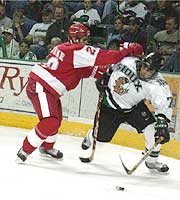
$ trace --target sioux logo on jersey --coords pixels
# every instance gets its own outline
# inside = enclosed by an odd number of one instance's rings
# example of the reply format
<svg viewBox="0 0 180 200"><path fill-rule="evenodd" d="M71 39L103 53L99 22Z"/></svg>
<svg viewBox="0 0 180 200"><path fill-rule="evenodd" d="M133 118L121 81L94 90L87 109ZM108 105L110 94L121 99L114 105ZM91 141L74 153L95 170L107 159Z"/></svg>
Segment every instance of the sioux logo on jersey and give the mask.
<svg viewBox="0 0 180 200"><path fill-rule="evenodd" d="M129 79L133 82L135 87L137 91L138 92L139 92L139 88L142 88L142 86L139 80L134 72L128 67L119 63L118 66L117 64L118 70L119 70L125 74L125 75L129 77Z"/></svg>
<svg viewBox="0 0 180 200"><path fill-rule="evenodd" d="M120 95L126 94L129 90L129 89L125 87L127 87L127 83L129 83L128 79L125 77L119 77L115 82L116 85L114 87L114 91Z"/></svg>

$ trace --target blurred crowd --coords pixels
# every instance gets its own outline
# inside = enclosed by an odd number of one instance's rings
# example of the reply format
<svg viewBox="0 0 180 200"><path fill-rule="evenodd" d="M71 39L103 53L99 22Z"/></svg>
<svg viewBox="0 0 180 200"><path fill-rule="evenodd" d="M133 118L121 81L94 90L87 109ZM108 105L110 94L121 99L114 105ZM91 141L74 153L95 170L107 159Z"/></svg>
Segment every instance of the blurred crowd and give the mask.
<svg viewBox="0 0 180 200"><path fill-rule="evenodd" d="M72 23L82 23L87 25L90 29L90 39L89 43L94 46L104 48L117 48L121 42L135 42L139 43L143 46L145 53L153 51L161 53L165 59L165 65L162 70L169 72L180 72L180 1L152 0L93 0L48 0L44 1L36 0L20 0L16 1L0 0L0 58L6 58L30 60L45 60L53 47L68 40L67 35L67 30Z"/></svg>

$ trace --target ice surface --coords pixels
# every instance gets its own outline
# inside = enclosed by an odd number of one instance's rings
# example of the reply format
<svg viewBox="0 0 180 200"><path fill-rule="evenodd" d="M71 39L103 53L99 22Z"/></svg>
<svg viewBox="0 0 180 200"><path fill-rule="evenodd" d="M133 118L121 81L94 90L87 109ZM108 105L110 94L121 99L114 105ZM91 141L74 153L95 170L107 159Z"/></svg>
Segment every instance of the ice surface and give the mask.
<svg viewBox="0 0 180 200"><path fill-rule="evenodd" d="M142 157L141 151L115 145L109 144L98 145L94 161L91 163L81 163L78 157L81 155L87 156L89 152L82 152L80 148L82 138L80 138L64 135L59 135L56 146L58 148L64 153L64 157L63 161L58 161L54 159L42 157L37 150L30 156L24 164L17 164L15 161L17 152L21 146L25 136L30 130L7 127L0 126L0 199L3 200L64 200L94 200L98 199L107 200L105 199L112 200L132 200L136 199L141 200L168 200L175 195L179 199L180 191L180 161L168 157L162 156L160 157L160 161L166 163L170 168L170 173L166 175L153 174L148 171L143 162L139 167L131 176L127 175L121 165L119 158L119 154L122 155L124 163L131 169ZM124 187L126 191L116 191L116 186Z"/></svg>

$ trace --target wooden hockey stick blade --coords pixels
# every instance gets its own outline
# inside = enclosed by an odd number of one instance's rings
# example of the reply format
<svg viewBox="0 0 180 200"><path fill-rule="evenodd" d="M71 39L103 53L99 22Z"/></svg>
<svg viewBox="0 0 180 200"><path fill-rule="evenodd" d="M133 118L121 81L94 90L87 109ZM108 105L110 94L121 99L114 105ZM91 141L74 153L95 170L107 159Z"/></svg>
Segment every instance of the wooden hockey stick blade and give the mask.
<svg viewBox="0 0 180 200"><path fill-rule="evenodd" d="M122 160L122 157L119 155L122 165L127 174L129 175L133 174L130 172L132 171L128 169L125 165Z"/></svg>
<svg viewBox="0 0 180 200"><path fill-rule="evenodd" d="M120 158L122 165L124 169L128 175L132 175L133 173L138 167L145 159L147 156L142 158L131 170L126 167L122 160L121 155Z"/></svg>

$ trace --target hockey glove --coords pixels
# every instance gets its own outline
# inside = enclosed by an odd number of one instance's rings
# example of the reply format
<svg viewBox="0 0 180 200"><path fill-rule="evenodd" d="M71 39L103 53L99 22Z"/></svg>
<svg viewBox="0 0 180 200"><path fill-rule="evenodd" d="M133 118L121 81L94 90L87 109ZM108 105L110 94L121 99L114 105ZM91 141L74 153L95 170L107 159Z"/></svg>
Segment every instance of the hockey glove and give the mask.
<svg viewBox="0 0 180 200"><path fill-rule="evenodd" d="M104 73L101 78L97 79L95 83L96 83L96 86L98 90L100 93L106 91L104 90L108 87L108 83L110 76L110 74Z"/></svg>
<svg viewBox="0 0 180 200"><path fill-rule="evenodd" d="M165 138L159 143L162 144L166 143L170 140L170 136L168 128L168 122L170 122L169 119L167 119L165 115L161 114L159 114L155 117L157 117L155 127L156 132L155 133L155 141L156 141L161 137Z"/></svg>

